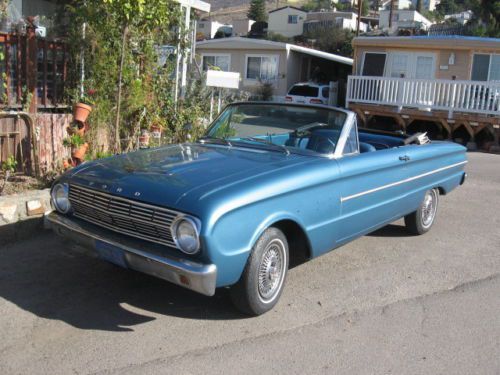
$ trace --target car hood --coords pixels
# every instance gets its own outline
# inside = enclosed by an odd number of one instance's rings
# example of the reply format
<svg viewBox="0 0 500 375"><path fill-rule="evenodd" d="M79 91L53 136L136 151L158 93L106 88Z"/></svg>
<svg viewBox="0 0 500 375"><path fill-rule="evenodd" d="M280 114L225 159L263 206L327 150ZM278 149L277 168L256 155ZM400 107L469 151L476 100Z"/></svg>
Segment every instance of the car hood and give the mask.
<svg viewBox="0 0 500 375"><path fill-rule="evenodd" d="M71 182L128 198L168 207L182 209L179 205L180 200L189 197L191 191L203 192L205 196L212 190L219 190L225 186L233 186L261 175L302 163L310 158L304 156L260 149L232 147L214 145L182 144L134 152L92 162L86 163L68 175Z"/></svg>

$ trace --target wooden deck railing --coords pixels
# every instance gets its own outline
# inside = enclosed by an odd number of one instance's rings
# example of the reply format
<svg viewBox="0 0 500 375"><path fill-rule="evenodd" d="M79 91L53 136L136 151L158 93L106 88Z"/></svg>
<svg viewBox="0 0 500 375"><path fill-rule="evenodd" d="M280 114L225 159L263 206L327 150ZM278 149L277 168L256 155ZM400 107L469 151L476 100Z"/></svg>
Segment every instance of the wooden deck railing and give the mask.
<svg viewBox="0 0 500 375"><path fill-rule="evenodd" d="M0 107L21 107L24 93L29 78L36 80L36 96L38 108L51 108L58 107L63 104L64 84L66 79L67 55L66 46L63 42L37 38L34 44L35 51L30 51L27 35L8 34L0 33L0 51L4 53L4 58L0 63Z"/></svg>
<svg viewBox="0 0 500 375"><path fill-rule="evenodd" d="M500 115L500 81L491 82L473 81L439 80L416 79L366 76L348 76L346 107L351 103L362 103L393 106L401 108L408 107L424 110L440 110L447 111L450 119L454 112L473 113L478 113L490 115Z"/></svg>

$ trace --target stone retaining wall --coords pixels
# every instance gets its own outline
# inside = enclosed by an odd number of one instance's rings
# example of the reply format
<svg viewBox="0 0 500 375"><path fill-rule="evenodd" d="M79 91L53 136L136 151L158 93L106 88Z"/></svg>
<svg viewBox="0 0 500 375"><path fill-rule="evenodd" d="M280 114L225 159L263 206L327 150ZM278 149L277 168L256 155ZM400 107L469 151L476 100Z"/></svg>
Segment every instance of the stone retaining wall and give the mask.
<svg viewBox="0 0 500 375"><path fill-rule="evenodd" d="M43 227L43 219L45 214L51 211L50 198L50 189L36 190L14 195L0 196L0 246L19 239L34 235L33 231L41 230Z"/></svg>

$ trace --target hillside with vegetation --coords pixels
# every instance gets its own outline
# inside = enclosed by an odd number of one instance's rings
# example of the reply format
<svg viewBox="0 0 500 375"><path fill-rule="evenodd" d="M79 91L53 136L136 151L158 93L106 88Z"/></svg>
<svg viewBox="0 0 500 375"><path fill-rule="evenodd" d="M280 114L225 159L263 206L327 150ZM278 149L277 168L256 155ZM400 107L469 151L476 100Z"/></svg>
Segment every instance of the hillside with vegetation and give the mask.
<svg viewBox="0 0 500 375"><path fill-rule="evenodd" d="M417 2L416 8L425 16L437 23L453 23L453 20L445 20L443 16L471 10L474 15L469 27L469 34L478 36L495 37L500 37L500 1L488 0L441 0L434 11L430 12L422 9L423 1ZM208 0L212 5L212 10L210 17L221 22L230 23L232 20L246 18L251 0ZM270 1L263 0L267 11L283 6L290 5L302 8L311 11L330 8L332 3L328 0L294 0L284 1L274 0ZM367 14L370 9L373 11L377 9L381 1L375 0L368 0L363 2L363 8L362 13ZM337 9L342 10L346 6L338 3L334 4Z"/></svg>

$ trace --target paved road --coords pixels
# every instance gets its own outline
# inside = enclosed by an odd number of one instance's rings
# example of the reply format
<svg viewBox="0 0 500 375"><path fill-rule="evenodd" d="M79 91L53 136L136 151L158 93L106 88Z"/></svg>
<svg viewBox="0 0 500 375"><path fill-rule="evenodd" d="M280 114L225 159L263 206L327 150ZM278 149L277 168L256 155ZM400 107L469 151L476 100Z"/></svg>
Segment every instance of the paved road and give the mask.
<svg viewBox="0 0 500 375"><path fill-rule="evenodd" d="M500 156L470 153L469 178L465 186L442 198L437 224L427 236L409 237L398 222L291 271L282 300L274 310L258 318L244 318L231 307L226 289L221 290L212 298L206 298L147 276L122 270L72 249L49 233L40 234L26 233L26 241L0 248L0 374L159 374L259 373L396 374L500 374Z"/></svg>

